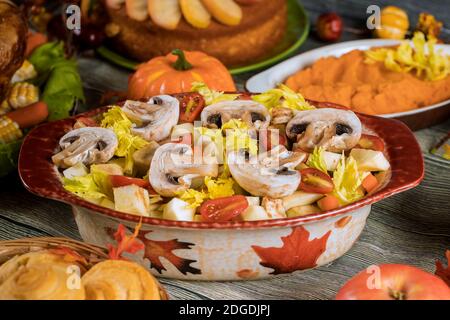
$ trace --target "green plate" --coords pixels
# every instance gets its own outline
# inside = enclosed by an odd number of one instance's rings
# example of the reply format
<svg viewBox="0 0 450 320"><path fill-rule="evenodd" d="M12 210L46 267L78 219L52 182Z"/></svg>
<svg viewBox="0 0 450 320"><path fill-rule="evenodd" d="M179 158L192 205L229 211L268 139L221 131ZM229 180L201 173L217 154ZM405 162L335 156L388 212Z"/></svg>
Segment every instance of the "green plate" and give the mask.
<svg viewBox="0 0 450 320"><path fill-rule="evenodd" d="M279 61L284 59L296 51L307 38L309 31L309 19L302 5L296 0L288 0L288 23L287 30L284 37L267 55L255 62L249 65L232 67L229 70L232 75L235 75L256 70L265 67L272 65ZM97 49L97 53L105 59L117 65L134 71L139 63L135 61L126 58L104 46Z"/></svg>

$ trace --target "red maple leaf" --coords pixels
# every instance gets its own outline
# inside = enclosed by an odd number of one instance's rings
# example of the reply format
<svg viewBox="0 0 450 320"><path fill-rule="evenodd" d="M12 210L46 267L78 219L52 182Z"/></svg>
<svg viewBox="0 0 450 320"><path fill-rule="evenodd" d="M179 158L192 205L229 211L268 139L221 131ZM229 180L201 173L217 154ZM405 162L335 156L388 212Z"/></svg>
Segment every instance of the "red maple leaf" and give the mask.
<svg viewBox="0 0 450 320"><path fill-rule="evenodd" d="M144 244L137 240L136 238L139 232L141 226L141 222L135 227L133 235L126 235L126 229L124 225L120 224L119 225L117 230L114 234L114 238L117 242L116 246L109 244L107 246L109 252L108 255L110 259L121 260L127 260L121 256L126 252L133 254L143 249L144 249Z"/></svg>
<svg viewBox="0 0 450 320"><path fill-rule="evenodd" d="M450 287L450 250L447 250L446 253L447 263L447 267L445 268L442 263L438 260L436 262L436 269L435 274L439 277L445 282L446 282L449 287Z"/></svg>
<svg viewBox="0 0 450 320"><path fill-rule="evenodd" d="M265 267L271 268L275 270L271 274L277 274L290 273L297 270L302 270L315 267L317 264L317 260L324 251L325 251L328 238L331 233L331 230L320 238L313 239L309 242L309 237L310 233L300 225L299 227L294 227L291 234L282 238L283 246L279 248L277 247L271 247L265 248L258 246L252 246L253 250L257 253L261 260L260 264Z"/></svg>
<svg viewBox="0 0 450 320"><path fill-rule="evenodd" d="M174 254L173 251L179 249L190 249L194 244L185 242L181 242L176 239L165 241L157 241L148 239L144 236L152 231L144 233L139 233L138 237L145 245L145 250L144 257L148 259L151 263L151 267L154 268L161 274L162 270L166 270L161 262L160 258L163 257L169 261L182 273L186 275L188 273L195 274L199 274L202 272L200 270L194 267L190 266L190 264L196 262L196 260L182 258Z"/></svg>
<svg viewBox="0 0 450 320"><path fill-rule="evenodd" d="M72 262L78 262L84 264L82 265L86 265L88 264L86 258L81 255L77 252L67 247L62 246L58 246L58 247L51 249L47 250L51 253L62 256L65 261Z"/></svg>

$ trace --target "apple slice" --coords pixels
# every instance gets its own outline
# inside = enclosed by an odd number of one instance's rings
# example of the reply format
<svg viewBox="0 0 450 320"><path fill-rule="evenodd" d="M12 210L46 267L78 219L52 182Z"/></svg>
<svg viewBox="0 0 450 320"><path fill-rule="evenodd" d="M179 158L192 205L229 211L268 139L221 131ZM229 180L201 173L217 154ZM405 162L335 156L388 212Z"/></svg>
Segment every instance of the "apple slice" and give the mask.
<svg viewBox="0 0 450 320"><path fill-rule="evenodd" d="M172 198L172 200L168 202L164 208L163 214L163 218L168 220L185 221L193 221L195 213L195 208L191 208L188 203L178 198Z"/></svg>
<svg viewBox="0 0 450 320"><path fill-rule="evenodd" d="M256 205L250 205L242 214L242 219L245 221L267 220L271 219L270 218L266 211L262 206Z"/></svg>
<svg viewBox="0 0 450 320"><path fill-rule="evenodd" d="M384 155L381 151L377 151L366 149L359 149L355 148L351 150L350 155L356 160L359 170L364 171L385 171L389 169L390 165L388 161Z"/></svg>
<svg viewBox="0 0 450 320"><path fill-rule="evenodd" d="M226 25L234 26L239 24L242 18L242 12L241 8L237 3L232 0L201 0L207 9L215 19L222 23Z"/></svg>
<svg viewBox="0 0 450 320"><path fill-rule="evenodd" d="M148 12L151 18L155 24L163 28L167 29L172 30L176 28L181 18L181 12L179 2L179 0L148 0Z"/></svg>
<svg viewBox="0 0 450 320"><path fill-rule="evenodd" d="M143 21L147 19L148 15L146 10L146 6L147 0L126 0L125 2L126 12L128 16L132 19L139 21Z"/></svg>
<svg viewBox="0 0 450 320"><path fill-rule="evenodd" d="M206 28L210 25L211 15L202 4L201 0L180 0L180 4L182 12L184 17L188 23L197 28Z"/></svg>

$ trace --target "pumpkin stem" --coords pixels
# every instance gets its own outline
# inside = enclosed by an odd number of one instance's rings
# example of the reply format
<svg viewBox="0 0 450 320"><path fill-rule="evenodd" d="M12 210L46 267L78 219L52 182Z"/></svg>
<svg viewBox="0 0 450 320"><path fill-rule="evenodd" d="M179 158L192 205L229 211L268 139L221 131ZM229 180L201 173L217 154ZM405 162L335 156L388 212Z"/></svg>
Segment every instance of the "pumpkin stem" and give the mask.
<svg viewBox="0 0 450 320"><path fill-rule="evenodd" d="M184 71L189 70L193 68L192 64L189 63L186 59L185 55L183 51L179 49L174 49L172 52L173 55L178 56L177 60L172 64L173 68L179 71Z"/></svg>

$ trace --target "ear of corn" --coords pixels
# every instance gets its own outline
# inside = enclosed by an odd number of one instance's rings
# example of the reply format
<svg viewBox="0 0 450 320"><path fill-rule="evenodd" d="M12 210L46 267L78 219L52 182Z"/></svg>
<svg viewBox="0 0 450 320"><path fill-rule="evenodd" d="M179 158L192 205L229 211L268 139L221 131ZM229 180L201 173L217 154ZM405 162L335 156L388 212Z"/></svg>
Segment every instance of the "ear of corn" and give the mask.
<svg viewBox="0 0 450 320"><path fill-rule="evenodd" d="M14 141L22 137L24 135L23 134L18 124L6 116L2 116L1 118L0 116L0 143L9 143Z"/></svg>
<svg viewBox="0 0 450 320"><path fill-rule="evenodd" d="M29 83L25 82L18 82L13 85L9 92L7 100L10 106L15 109L21 108L29 105L38 101L39 99L39 89L35 86Z"/></svg>
<svg viewBox="0 0 450 320"><path fill-rule="evenodd" d="M25 60L20 68L16 71L11 80L11 84L12 83L22 82L36 77L37 73L33 65L27 60Z"/></svg>
<svg viewBox="0 0 450 320"><path fill-rule="evenodd" d="M5 114L11 111L12 110L9 104L6 99L0 104L0 116Z"/></svg>

